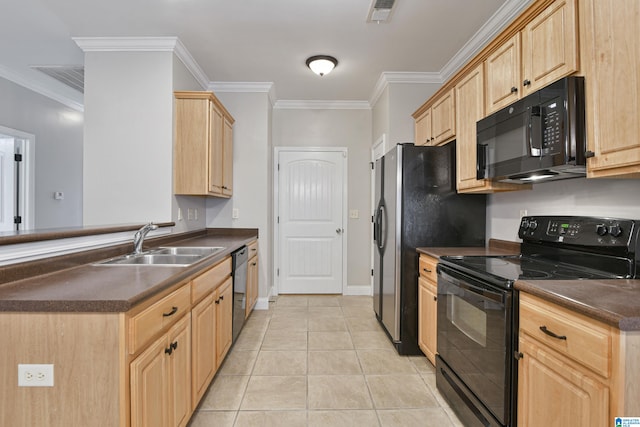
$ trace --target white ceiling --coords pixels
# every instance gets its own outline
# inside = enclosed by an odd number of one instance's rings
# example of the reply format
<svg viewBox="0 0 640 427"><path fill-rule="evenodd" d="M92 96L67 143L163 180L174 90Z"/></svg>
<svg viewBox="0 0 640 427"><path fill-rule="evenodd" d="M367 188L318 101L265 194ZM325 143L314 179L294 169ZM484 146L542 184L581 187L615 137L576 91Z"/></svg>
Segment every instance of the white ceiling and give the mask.
<svg viewBox="0 0 640 427"><path fill-rule="evenodd" d="M0 75L15 81L81 100L81 94L38 72L28 69L29 65L82 65L83 53L71 37L122 37L177 36L211 82L273 82L277 100L369 101L384 73L429 73L410 75L444 79L466 60L531 0L397 0L390 23L366 23L371 0L87 0L0 0ZM332 73L321 78L313 74L305 65L306 57L319 54L334 55L340 63Z"/></svg>

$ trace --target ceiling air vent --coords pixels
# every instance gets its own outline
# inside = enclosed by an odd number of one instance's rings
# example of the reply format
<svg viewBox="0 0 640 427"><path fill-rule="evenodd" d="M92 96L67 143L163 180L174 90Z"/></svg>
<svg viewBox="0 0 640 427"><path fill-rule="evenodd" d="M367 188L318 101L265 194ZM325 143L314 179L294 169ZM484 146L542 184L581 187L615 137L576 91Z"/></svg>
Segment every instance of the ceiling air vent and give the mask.
<svg viewBox="0 0 640 427"><path fill-rule="evenodd" d="M31 66L30 68L34 69L43 73L78 91L84 94L84 66L78 66L54 65L52 66Z"/></svg>
<svg viewBox="0 0 640 427"><path fill-rule="evenodd" d="M367 22L374 22L378 23L383 22L389 22L391 15L396 0L372 0L372 3L368 13Z"/></svg>

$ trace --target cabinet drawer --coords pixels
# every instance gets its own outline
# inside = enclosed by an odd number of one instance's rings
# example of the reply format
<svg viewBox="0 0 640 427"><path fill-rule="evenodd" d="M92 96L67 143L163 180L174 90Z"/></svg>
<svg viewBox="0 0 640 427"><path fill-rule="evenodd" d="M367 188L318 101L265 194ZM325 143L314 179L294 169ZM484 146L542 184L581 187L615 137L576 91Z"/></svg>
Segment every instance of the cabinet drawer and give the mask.
<svg viewBox="0 0 640 427"><path fill-rule="evenodd" d="M520 331L528 334L564 355L587 367L606 378L610 377L610 365L612 356L611 331L606 325L553 304L521 292L520 297ZM554 337L550 335L552 333L559 337ZM543 332L544 327L548 333Z"/></svg>
<svg viewBox="0 0 640 427"><path fill-rule="evenodd" d="M190 311L190 287L185 285L149 307L132 318L129 325L129 351L132 355L139 350L146 342L163 329L174 323L186 313Z"/></svg>
<svg viewBox="0 0 640 427"><path fill-rule="evenodd" d="M438 261L437 259L426 255L420 255L419 262L419 270L420 276L437 283L437 273L436 269Z"/></svg>
<svg viewBox="0 0 640 427"><path fill-rule="evenodd" d="M232 264L230 256L226 259L204 273L192 280L191 285L191 302L194 304L211 292L222 282L231 275Z"/></svg>
<svg viewBox="0 0 640 427"><path fill-rule="evenodd" d="M258 242L257 240L252 242L248 245L248 250L249 250L248 254L248 258L250 259L258 254Z"/></svg>

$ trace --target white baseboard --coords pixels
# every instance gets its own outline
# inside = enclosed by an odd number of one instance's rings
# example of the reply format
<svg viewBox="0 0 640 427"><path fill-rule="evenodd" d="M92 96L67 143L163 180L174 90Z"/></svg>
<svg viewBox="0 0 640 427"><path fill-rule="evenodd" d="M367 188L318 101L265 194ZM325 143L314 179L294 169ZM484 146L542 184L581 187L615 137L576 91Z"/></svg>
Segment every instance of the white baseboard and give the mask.
<svg viewBox="0 0 640 427"><path fill-rule="evenodd" d="M268 310L269 308L269 298L263 298L258 298L254 307L255 310Z"/></svg>
<svg viewBox="0 0 640 427"><path fill-rule="evenodd" d="M347 285L347 286L343 291L343 295L347 295L351 296L362 295L370 296L373 295L372 291L372 287L369 285Z"/></svg>

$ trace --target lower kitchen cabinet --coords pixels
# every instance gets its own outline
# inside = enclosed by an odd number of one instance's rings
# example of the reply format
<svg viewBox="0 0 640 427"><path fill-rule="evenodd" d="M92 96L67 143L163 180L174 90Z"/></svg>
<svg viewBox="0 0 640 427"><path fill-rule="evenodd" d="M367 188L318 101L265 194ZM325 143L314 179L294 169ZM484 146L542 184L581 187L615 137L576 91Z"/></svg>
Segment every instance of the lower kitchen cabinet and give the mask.
<svg viewBox="0 0 640 427"><path fill-rule="evenodd" d="M233 293L232 278L228 278L220 287L216 292L216 296L214 296L214 302L216 306L216 354L217 352L216 363L218 368L231 347L232 341Z"/></svg>
<svg viewBox="0 0 640 427"><path fill-rule="evenodd" d="M191 414L191 343L190 314L186 314L165 334L160 337L130 364L131 403L131 425L135 427L186 426Z"/></svg>
<svg viewBox="0 0 640 427"><path fill-rule="evenodd" d="M640 374L640 362L633 349L640 349L640 335L636 332L628 333L557 305L525 293L520 293L520 310L517 412L518 427L531 427L557 425L604 426L613 424L613 417L636 416L640 413L640 391L635 384Z"/></svg>
<svg viewBox="0 0 640 427"><path fill-rule="evenodd" d="M438 259L422 254L419 259L420 276L418 280L418 343L420 348L431 363L435 365L435 358L437 347L437 275L436 270Z"/></svg>
<svg viewBox="0 0 640 427"><path fill-rule="evenodd" d="M259 283L258 278L258 244L256 240L248 245L249 255L247 273L247 285L246 294L245 313L245 317L248 317L255 306L258 296L259 291L258 286Z"/></svg>
<svg viewBox="0 0 640 427"><path fill-rule="evenodd" d="M216 311L214 303L214 294L210 294L201 301L197 306L192 309L192 385L192 408L195 409L208 387L215 374L217 367L216 334Z"/></svg>

